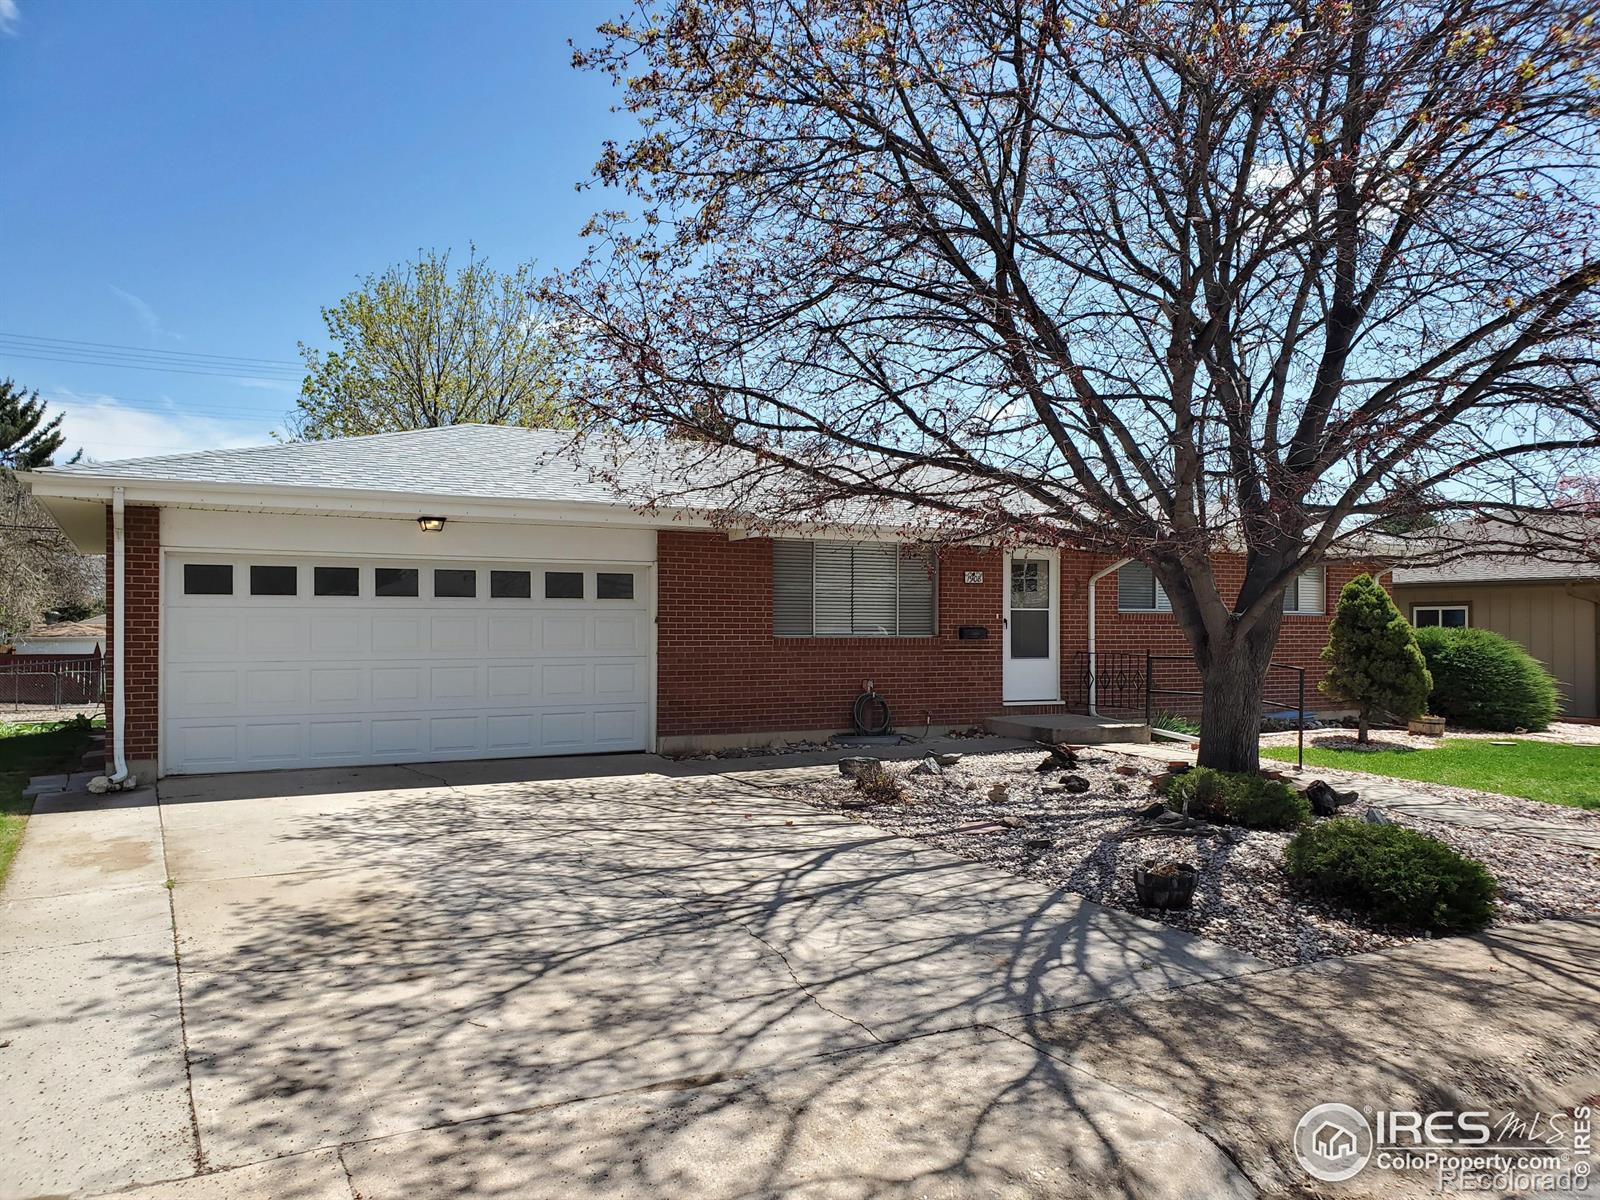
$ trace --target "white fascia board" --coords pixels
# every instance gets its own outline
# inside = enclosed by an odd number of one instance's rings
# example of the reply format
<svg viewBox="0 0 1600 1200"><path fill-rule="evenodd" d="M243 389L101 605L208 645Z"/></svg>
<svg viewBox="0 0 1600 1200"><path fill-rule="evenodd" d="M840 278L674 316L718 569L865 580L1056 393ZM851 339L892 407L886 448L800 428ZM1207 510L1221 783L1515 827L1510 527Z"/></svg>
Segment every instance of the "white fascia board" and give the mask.
<svg viewBox="0 0 1600 1200"><path fill-rule="evenodd" d="M85 473L20 472L16 473L37 498L110 503L115 487L123 488L127 504L263 511L416 518L425 515L461 520L559 522L651 528L676 528L700 531L724 529L693 509L662 506L642 513L621 502L540 501L523 498L459 497L401 491L311 488L272 484L226 484L97 476ZM894 527L863 525L848 532L858 538L896 542L921 540ZM844 532L840 527L817 523L772 533L773 537L838 538ZM732 540L754 536L747 529L735 530Z"/></svg>

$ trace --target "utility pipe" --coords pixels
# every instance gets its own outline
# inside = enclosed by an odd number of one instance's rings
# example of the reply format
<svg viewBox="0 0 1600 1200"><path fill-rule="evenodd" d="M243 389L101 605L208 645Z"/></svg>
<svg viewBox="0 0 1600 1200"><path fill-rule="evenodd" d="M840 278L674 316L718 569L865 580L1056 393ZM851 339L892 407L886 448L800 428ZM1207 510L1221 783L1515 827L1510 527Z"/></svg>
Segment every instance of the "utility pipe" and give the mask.
<svg viewBox="0 0 1600 1200"><path fill-rule="evenodd" d="M112 729L113 760L115 771L108 781L113 788L121 786L129 777L124 748L125 690L125 598L124 575L125 542L124 527L125 490L119 486L113 490L113 667L114 673Z"/></svg>
<svg viewBox="0 0 1600 1200"><path fill-rule="evenodd" d="M1097 584L1101 579L1131 562L1132 558L1124 558L1090 576L1088 583L1088 650L1089 664L1088 713L1092 716L1099 716L1097 705L1097 653L1096 649L1097 629Z"/></svg>

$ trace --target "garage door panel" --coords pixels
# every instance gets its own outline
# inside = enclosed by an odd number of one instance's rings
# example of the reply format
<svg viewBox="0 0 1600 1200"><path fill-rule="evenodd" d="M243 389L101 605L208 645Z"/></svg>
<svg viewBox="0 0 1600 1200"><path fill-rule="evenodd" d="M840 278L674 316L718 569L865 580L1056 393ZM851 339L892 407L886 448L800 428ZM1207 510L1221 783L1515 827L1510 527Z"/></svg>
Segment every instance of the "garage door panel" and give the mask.
<svg viewBox="0 0 1600 1200"><path fill-rule="evenodd" d="M429 719L429 747L432 752L446 754L477 750L482 746L480 731L480 719L475 716L436 716Z"/></svg>
<svg viewBox="0 0 1600 1200"><path fill-rule="evenodd" d="M176 715L215 716L233 712L238 702L238 669L231 666L219 666L214 668L192 667L177 672L172 682L184 700Z"/></svg>
<svg viewBox="0 0 1600 1200"><path fill-rule="evenodd" d="M504 701L526 704L531 702L535 695L535 678L539 669L536 665L524 664L501 664L489 666L487 676L487 694L490 701Z"/></svg>
<svg viewBox="0 0 1600 1200"><path fill-rule="evenodd" d="M412 757L422 755L425 749L423 738L423 721L417 718L376 718L371 721L372 750L375 756L391 757L396 756Z"/></svg>
<svg viewBox="0 0 1600 1200"><path fill-rule="evenodd" d="M476 665L470 666L433 666L429 673L429 699L434 707L448 706L455 707L473 704L479 700L479 669Z"/></svg>
<svg viewBox="0 0 1600 1200"><path fill-rule="evenodd" d="M535 719L533 714L498 714L485 717L485 743L488 750L509 754L534 753L538 748L535 736Z"/></svg>
<svg viewBox="0 0 1600 1200"><path fill-rule="evenodd" d="M598 617L594 618L593 649L600 653L612 654L635 653L640 650L642 643L640 623L636 618L629 617Z"/></svg>
<svg viewBox="0 0 1600 1200"><path fill-rule="evenodd" d="M244 680L243 696L246 707L252 711L265 711L290 712L303 711L307 700L305 670L299 667L248 667L242 669Z"/></svg>
<svg viewBox="0 0 1600 1200"><path fill-rule="evenodd" d="M369 649L369 636L370 620L355 615L335 616L322 615L310 617L310 648L314 654L340 657L367 653Z"/></svg>
<svg viewBox="0 0 1600 1200"><path fill-rule="evenodd" d="M238 618L231 614L186 614L183 619L174 622L172 631L174 644L173 648L179 656L190 659L222 656L233 657L239 653Z"/></svg>
<svg viewBox="0 0 1600 1200"><path fill-rule="evenodd" d="M359 566L359 595L321 598L307 595L320 560L299 559L300 595L283 597L183 594L183 560L174 554L170 564L163 643L163 753L168 771L195 772L643 749L648 741L649 619L645 601L598 600L594 569L554 563L549 569L585 574L584 599L545 600L536 563L530 596L490 594L490 566L445 562L445 569L476 569L478 595L470 597L375 596L371 562ZM236 589L247 590L253 559L221 554L194 561L233 562ZM432 578L432 563L422 567L424 584Z"/></svg>
<svg viewBox="0 0 1600 1200"><path fill-rule="evenodd" d="M243 727L244 759L250 766L257 766L298 761L301 757L301 722L293 721L274 723L254 721Z"/></svg>
<svg viewBox="0 0 1600 1200"><path fill-rule="evenodd" d="M525 655L537 650L537 618L531 614L491 614L487 620L487 644L490 651L500 654Z"/></svg>
<svg viewBox="0 0 1600 1200"><path fill-rule="evenodd" d="M607 661L595 663L593 667L593 694L596 699L614 702L629 699L643 699L645 691L644 673L641 664L635 661Z"/></svg>
<svg viewBox="0 0 1600 1200"><path fill-rule="evenodd" d="M355 666L313 668L310 672L309 700L313 708L367 708L369 668Z"/></svg>
<svg viewBox="0 0 1600 1200"><path fill-rule="evenodd" d="M410 616L398 617L385 615L374 617L372 621L372 648L375 655L413 655L422 650L424 643L424 623L422 617Z"/></svg>
<svg viewBox="0 0 1600 1200"><path fill-rule="evenodd" d="M370 686L374 707L397 705L413 706L422 699L422 669L416 666L378 666L370 670Z"/></svg>
<svg viewBox="0 0 1600 1200"><path fill-rule="evenodd" d="M369 754L368 721L360 719L331 720L323 718L310 721L307 730L307 755L314 760L358 760Z"/></svg>

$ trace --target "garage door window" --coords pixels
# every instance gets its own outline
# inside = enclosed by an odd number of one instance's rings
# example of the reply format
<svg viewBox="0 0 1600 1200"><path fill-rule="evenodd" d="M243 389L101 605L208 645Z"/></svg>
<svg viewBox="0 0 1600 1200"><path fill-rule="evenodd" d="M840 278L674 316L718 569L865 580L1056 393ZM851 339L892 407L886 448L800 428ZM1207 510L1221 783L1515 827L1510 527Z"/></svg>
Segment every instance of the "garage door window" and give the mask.
<svg viewBox="0 0 1600 1200"><path fill-rule="evenodd" d="M525 571L493 570L490 573L490 597L496 599L531 599L531 572Z"/></svg>
<svg viewBox="0 0 1600 1200"><path fill-rule="evenodd" d="M228 564L184 564L184 591L186 595L233 595L233 566Z"/></svg>
<svg viewBox="0 0 1600 1200"><path fill-rule="evenodd" d="M418 596L418 570L414 568L380 568L375 568L374 591L377 597L386 597L413 598Z"/></svg>
<svg viewBox="0 0 1600 1200"><path fill-rule="evenodd" d="M434 598L472 598L476 596L476 572L469 569L435 569L434 574Z"/></svg>
<svg viewBox="0 0 1600 1200"><path fill-rule="evenodd" d="M634 596L634 575L630 572L623 573L599 572L596 577L597 585L596 592L598 600L632 600Z"/></svg>
<svg viewBox="0 0 1600 1200"><path fill-rule="evenodd" d="M544 575L545 598L550 599L584 599L584 577L582 572L568 572L546 571Z"/></svg>
<svg viewBox="0 0 1600 1200"><path fill-rule="evenodd" d="M290 565L251 565L250 570L250 590L252 596L293 596L297 594L297 567Z"/></svg>
<svg viewBox="0 0 1600 1200"><path fill-rule="evenodd" d="M314 595L321 597L357 597L359 593L359 567L319 567L314 568Z"/></svg>

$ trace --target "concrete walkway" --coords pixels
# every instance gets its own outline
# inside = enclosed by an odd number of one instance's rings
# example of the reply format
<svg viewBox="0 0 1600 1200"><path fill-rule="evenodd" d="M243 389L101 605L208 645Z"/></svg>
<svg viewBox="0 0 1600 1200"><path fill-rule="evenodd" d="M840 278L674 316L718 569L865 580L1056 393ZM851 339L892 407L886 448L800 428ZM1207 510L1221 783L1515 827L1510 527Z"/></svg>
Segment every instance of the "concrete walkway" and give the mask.
<svg viewBox="0 0 1600 1200"><path fill-rule="evenodd" d="M1531 837L1600 852L1600 828L1590 828L1574 823L1550 821L1490 810L1468 802L1421 791L1402 780L1370 774L1308 766L1303 773L1305 777L1322 779L1341 790L1357 790L1362 799L1391 811L1458 826L1497 831L1521 837ZM1163 761L1195 761L1195 751L1175 743L1146 744L1121 742L1106 744L1098 749ZM1276 768L1295 775L1293 763L1276 763Z"/></svg>

